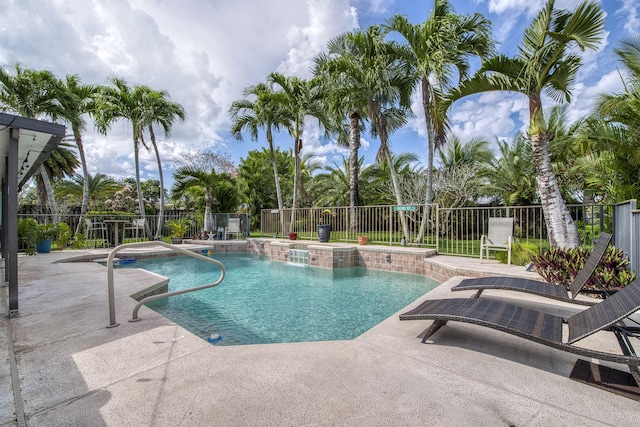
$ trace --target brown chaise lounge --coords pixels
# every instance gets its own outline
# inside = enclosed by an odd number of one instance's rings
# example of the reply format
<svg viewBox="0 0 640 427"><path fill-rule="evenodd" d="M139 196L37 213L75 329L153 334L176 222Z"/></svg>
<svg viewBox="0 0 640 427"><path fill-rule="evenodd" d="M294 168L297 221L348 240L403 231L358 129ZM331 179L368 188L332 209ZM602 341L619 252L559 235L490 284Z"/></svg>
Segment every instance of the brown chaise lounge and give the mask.
<svg viewBox="0 0 640 427"><path fill-rule="evenodd" d="M575 298L593 274L604 254L613 236L607 233L601 233L591 253L586 261L584 266L578 273L567 289L565 286L529 279L514 277L488 277L465 279L459 284L451 288L452 291L477 290L474 298L478 298L484 290L493 289L523 292L554 299L566 302L570 302L583 305L592 305L600 300L576 300ZM592 293L597 293L604 294L604 291L589 291Z"/></svg>
<svg viewBox="0 0 640 427"><path fill-rule="evenodd" d="M511 334L548 346L583 356L627 365L638 384L640 384L640 362L630 342L629 337L639 338L634 332L638 332L638 328L623 326L619 322L640 309L640 279L636 279L630 284L597 304L566 318L509 302L487 298L461 298L426 300L414 309L400 315L400 320L434 320L433 324L420 335L423 343L434 333L449 321L459 321L491 328ZM593 350L572 345L578 341L600 330L613 331L622 350L622 354L611 353ZM568 339L563 341L563 326L566 322L568 326Z"/></svg>

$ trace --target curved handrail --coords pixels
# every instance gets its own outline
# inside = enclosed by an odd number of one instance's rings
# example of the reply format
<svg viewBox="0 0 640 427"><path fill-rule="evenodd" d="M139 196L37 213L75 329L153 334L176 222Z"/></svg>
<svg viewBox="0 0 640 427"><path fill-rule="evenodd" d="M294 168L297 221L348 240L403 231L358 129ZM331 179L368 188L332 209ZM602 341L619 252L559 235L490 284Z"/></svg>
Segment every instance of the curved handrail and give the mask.
<svg viewBox="0 0 640 427"><path fill-rule="evenodd" d="M144 304L151 301L172 296L217 286L224 279L226 272L223 264L219 261L173 245L160 241L154 241L150 242L139 242L123 244L118 246L111 251L107 259L109 314L110 322L107 328L112 328L120 325L116 321L113 270L113 261L117 253L126 248L135 247L155 246L159 245L180 253L218 265L221 270L221 274L217 281L207 285L154 295L144 298L135 306L131 321L139 321L137 314L140 307Z"/></svg>

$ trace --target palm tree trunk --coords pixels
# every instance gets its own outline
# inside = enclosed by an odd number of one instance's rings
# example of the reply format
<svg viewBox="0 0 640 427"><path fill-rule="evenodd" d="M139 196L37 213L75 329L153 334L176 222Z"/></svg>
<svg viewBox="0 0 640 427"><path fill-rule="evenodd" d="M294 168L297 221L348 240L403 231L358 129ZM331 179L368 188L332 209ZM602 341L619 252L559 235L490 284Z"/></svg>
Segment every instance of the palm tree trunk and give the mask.
<svg viewBox="0 0 640 427"><path fill-rule="evenodd" d="M388 144L388 136L386 124L386 120L383 115L375 123L381 143L381 149L385 159L389 167L390 174L395 195L397 205L404 205L402 194L400 188L399 181L391 155ZM407 243L410 235L404 211L398 211L403 232L403 239Z"/></svg>
<svg viewBox="0 0 640 427"><path fill-rule="evenodd" d="M44 166L40 166L39 170L41 178L45 191L48 201L49 206L51 211L52 221L53 224L58 224L59 220L58 216L57 207L50 179L45 167Z"/></svg>
<svg viewBox="0 0 640 427"><path fill-rule="evenodd" d="M144 220L145 228L145 232L148 237L150 234L150 229L147 223L146 218L146 214L144 206L144 200L142 191L141 186L140 174L139 153L139 143L138 139L134 135L134 157L136 180L136 188L138 200L138 206L140 213L140 217Z"/></svg>
<svg viewBox="0 0 640 427"><path fill-rule="evenodd" d="M278 169L277 164L273 142L272 132L270 127L267 127L266 135L269 146L270 153L274 175L279 215L281 226L280 230L284 234L283 202L282 197L280 185Z"/></svg>
<svg viewBox="0 0 640 427"><path fill-rule="evenodd" d="M208 188L205 193L205 202L204 225L204 229L205 235L209 233L213 232L213 226L212 203L212 197L211 192Z"/></svg>
<svg viewBox="0 0 640 427"><path fill-rule="evenodd" d="M533 158L536 168L538 185L541 202L550 243L552 247L569 248L573 248L579 246L580 242L577 228L561 195L552 167L548 144L548 138L546 132L543 131L530 135L533 154Z"/></svg>
<svg viewBox="0 0 640 427"><path fill-rule="evenodd" d="M427 225L430 221L431 211L431 206L433 199L433 175L434 165L435 143L435 138L433 126L431 119L430 107L431 103L431 95L430 84L427 78L423 78L421 82L422 95L424 116L427 129L428 154L427 173L427 182L425 196L425 205L418 234L415 241L417 243L421 242L424 238Z"/></svg>
<svg viewBox="0 0 640 427"><path fill-rule="evenodd" d="M299 191L301 175L300 153L302 146L302 140L297 136L294 143L294 178L293 199L290 224L289 229L290 233L294 232L295 221L296 217L296 212L299 206Z"/></svg>
<svg viewBox="0 0 640 427"><path fill-rule="evenodd" d="M155 134L152 125L149 125L149 129L150 137L155 154L158 167L159 180L160 192L160 202L155 239L159 239L162 234L164 214L164 189L163 174L160 156L158 148L156 143Z"/></svg>
<svg viewBox="0 0 640 427"><path fill-rule="evenodd" d="M77 145L81 163L83 175L83 189L81 211L77 226L74 234L76 235L82 231L83 218L88 210L89 190L89 176L85 153L84 150L82 137L80 133L77 129L73 129L76 145Z"/></svg>
<svg viewBox="0 0 640 427"><path fill-rule="evenodd" d="M349 162L350 174L349 178L350 194L350 230L355 231L359 222L356 216L356 208L358 205L359 187L358 166L358 150L360 146L360 131L359 126L360 116L357 111L353 111L349 116L350 122L350 138L349 145L350 151Z"/></svg>

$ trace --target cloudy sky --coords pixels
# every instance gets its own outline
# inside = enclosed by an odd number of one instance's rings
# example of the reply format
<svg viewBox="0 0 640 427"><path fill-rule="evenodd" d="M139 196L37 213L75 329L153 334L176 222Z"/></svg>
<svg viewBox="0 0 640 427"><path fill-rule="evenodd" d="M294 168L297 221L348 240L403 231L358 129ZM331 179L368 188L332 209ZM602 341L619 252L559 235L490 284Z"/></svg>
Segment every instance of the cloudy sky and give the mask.
<svg viewBox="0 0 640 427"><path fill-rule="evenodd" d="M230 155L236 164L250 150L266 146L263 135L256 143L247 137L240 143L229 135L228 109L231 102L242 97L243 87L262 82L271 71L308 78L314 56L326 47L326 42L340 33L379 24L396 13L405 14L412 23L424 22L434 3L430 0L25 0L0 0L2 15L0 22L0 65L11 71L17 62L29 68L50 70L61 78L68 74L76 74L87 84L105 84L110 77L123 77L130 85L141 84L168 91L172 100L184 105L188 120L175 126L170 137L161 139L161 156L169 176L175 160L188 150L209 149ZM605 40L598 52L586 52L578 83L574 86L570 116L573 120L588 113L598 93L616 91L622 88L613 53L617 41L633 34L640 26L640 3L636 0L600 0L607 14ZM464 141L476 136L493 141L497 138L511 138L515 132L522 129L528 114L524 96L493 93L458 101L452 111L453 131ZM484 13L494 24L494 31L501 53L514 54L525 28L544 4L545 0L452 0L455 11L461 14L475 12ZM114 125L106 137L96 133L90 122L85 137L90 173L102 172L117 178L134 176L130 125L123 122ZM426 142L423 122L418 113L407 126L391 137L392 151L397 152L411 151L418 154L423 164L426 160ZM324 164L339 162L347 153L309 129L304 133L305 149L313 151ZM144 178L158 178L152 153L141 153ZM368 163L373 162L379 142L366 135L361 153ZM285 134L277 136L276 143L284 150L292 147L292 139ZM556 0L557 8L574 8L579 0Z"/></svg>

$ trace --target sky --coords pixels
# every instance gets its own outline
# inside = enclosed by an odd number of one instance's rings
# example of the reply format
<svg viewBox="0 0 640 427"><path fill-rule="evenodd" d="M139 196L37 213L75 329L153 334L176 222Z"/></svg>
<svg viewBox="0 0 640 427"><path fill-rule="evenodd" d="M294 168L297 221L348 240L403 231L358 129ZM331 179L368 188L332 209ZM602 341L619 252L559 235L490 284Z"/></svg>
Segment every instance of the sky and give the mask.
<svg viewBox="0 0 640 427"><path fill-rule="evenodd" d="M50 70L60 78L76 73L84 84L106 84L111 77L122 77L131 85L143 84L155 89L168 91L172 101L180 103L186 110L186 121L175 125L169 137L158 135L166 187L171 186L171 174L181 156L194 150L209 150L228 155L237 164L248 152L268 146L263 133L253 142L247 134L241 143L230 135L229 105L240 98L245 87L265 81L268 74L275 71L308 79L314 56L326 49L327 42L341 33L380 24L397 13L404 15L414 24L426 20L433 6L433 0L65 0L0 0L0 65L12 73L16 63L29 68ZM606 14L606 32L599 50L584 52L583 65L572 91L569 119L573 121L589 113L598 94L621 91L622 86L613 49L619 40L632 36L640 26L640 2L636 0L600 0ZM492 141L512 138L516 132L525 130L528 119L528 102L522 94L488 93L463 99L454 104L450 115L452 133L464 142L476 137ZM457 14L481 13L493 22L498 51L507 55L515 54L524 30L544 5L545 0L451 0ZM89 171L92 175L98 172L120 179L135 176L130 124L122 121L114 124L106 136L98 134L89 120L84 139ZM422 165L426 164L427 140L418 95L413 95L414 114L405 127L390 136L393 153L415 152ZM333 141L324 139L313 125L303 133L304 151L313 153L322 165L340 164L348 152ZM141 154L142 179L158 179L154 153L143 150ZM365 133L360 151L366 163L373 163L380 142ZM275 136L275 144L284 150L293 148L292 138L284 133ZM580 0L556 0L556 8L574 9Z"/></svg>

